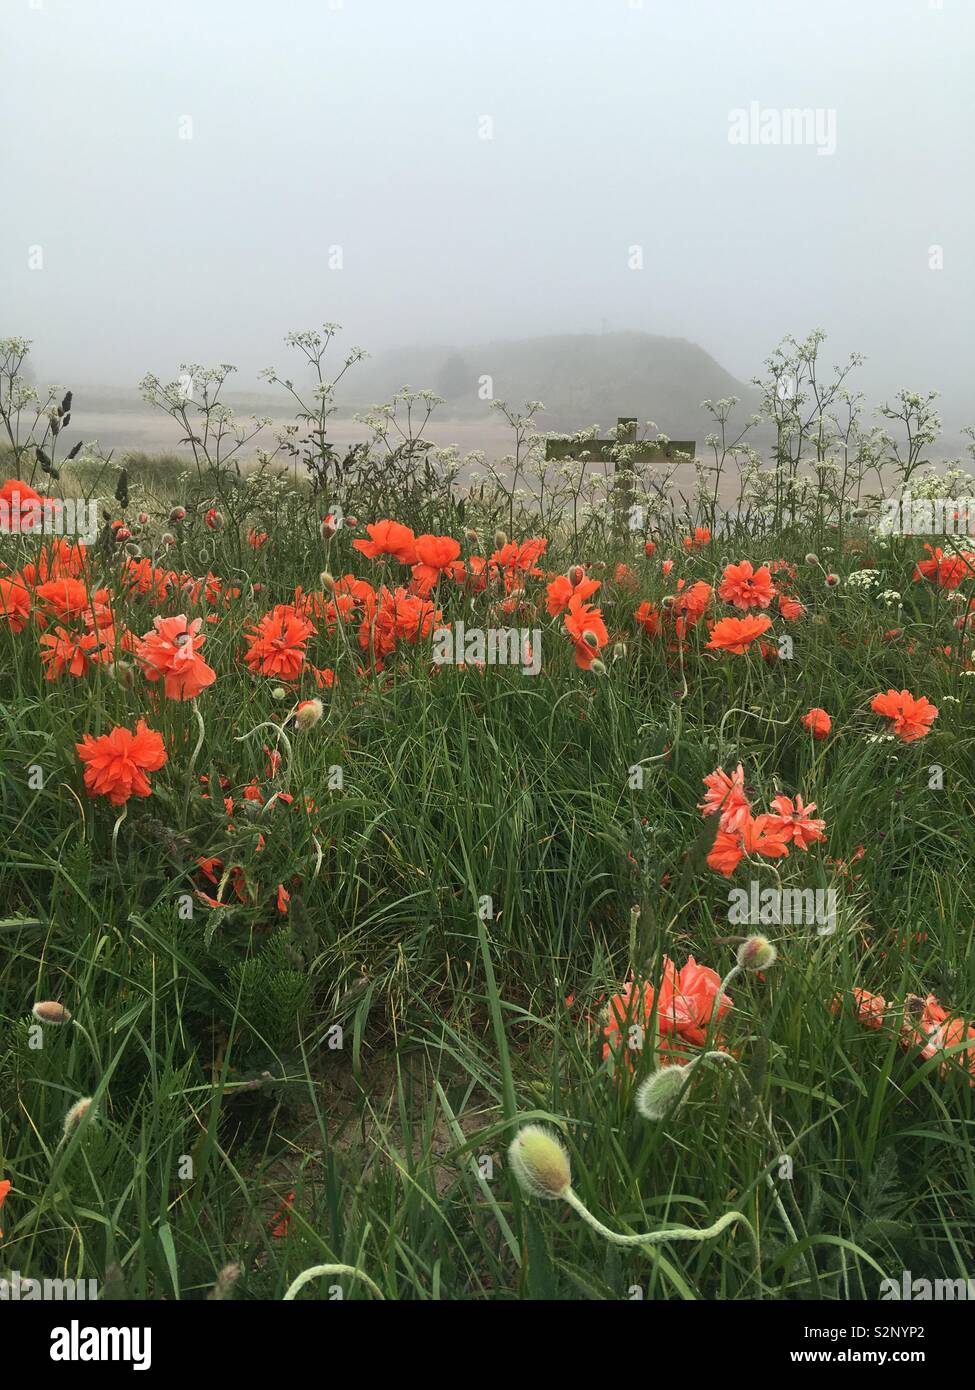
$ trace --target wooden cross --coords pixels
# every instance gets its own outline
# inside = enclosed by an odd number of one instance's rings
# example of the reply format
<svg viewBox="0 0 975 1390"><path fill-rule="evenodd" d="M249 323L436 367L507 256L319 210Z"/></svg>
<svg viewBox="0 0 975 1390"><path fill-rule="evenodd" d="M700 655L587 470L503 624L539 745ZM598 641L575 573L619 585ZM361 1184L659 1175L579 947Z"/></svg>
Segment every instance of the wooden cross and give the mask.
<svg viewBox="0 0 975 1390"><path fill-rule="evenodd" d="M693 458L696 452L696 441L672 440L665 444L648 441L637 441L638 421L636 417L618 417L617 438L587 440L582 444L568 440L548 440L546 444L546 460L553 460L576 458L584 451L591 459L614 462L614 451L622 445L636 445L631 458L635 461L654 461L674 459L678 454L686 454Z"/></svg>

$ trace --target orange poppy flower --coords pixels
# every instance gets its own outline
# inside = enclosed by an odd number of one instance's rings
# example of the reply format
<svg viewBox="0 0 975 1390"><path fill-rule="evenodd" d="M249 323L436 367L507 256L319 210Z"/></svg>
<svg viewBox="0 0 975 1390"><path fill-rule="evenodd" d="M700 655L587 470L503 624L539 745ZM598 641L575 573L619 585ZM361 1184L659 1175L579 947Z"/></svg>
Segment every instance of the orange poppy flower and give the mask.
<svg viewBox="0 0 975 1390"><path fill-rule="evenodd" d="M770 829L778 829L784 842L793 843L802 850L807 850L811 844L825 839L825 821L811 816L816 807L815 803L804 806L801 796L796 796L794 800L784 795L778 795L772 801L773 813L770 817Z"/></svg>
<svg viewBox="0 0 975 1390"><path fill-rule="evenodd" d="M797 620L803 617L806 611L803 605L793 598L780 594L778 603L779 611L783 619L791 621Z"/></svg>
<svg viewBox="0 0 975 1390"><path fill-rule="evenodd" d="M713 596L713 588L704 581L698 581L685 590L684 581L680 579L672 606L675 613L686 619L686 625L695 625L703 616Z"/></svg>
<svg viewBox="0 0 975 1390"><path fill-rule="evenodd" d="M608 631L602 618L601 610L579 598L574 596L570 601L564 620L566 630L574 642L576 663L581 669L588 670L597 656L599 650L606 645L609 639Z"/></svg>
<svg viewBox="0 0 975 1390"><path fill-rule="evenodd" d="M934 549L927 544L923 547L930 555L930 559L917 562L914 577L914 583L923 578L948 590L954 590L975 572L975 557L969 553L963 555L953 554L946 556L940 547Z"/></svg>
<svg viewBox="0 0 975 1390"><path fill-rule="evenodd" d="M707 856L707 864L725 877L730 877L746 853L772 858L787 857L789 852L788 845L773 816L763 815L753 819L750 815L737 832L729 832L719 828L713 845Z"/></svg>
<svg viewBox="0 0 975 1390"><path fill-rule="evenodd" d="M405 564L413 564L417 561L416 544L414 534L410 528L392 520L384 520L374 523L368 524L366 528L370 539L366 540L361 539L353 541L353 546L369 559L376 559L388 555Z"/></svg>
<svg viewBox="0 0 975 1390"><path fill-rule="evenodd" d="M203 622L199 617L189 622L184 614L171 617L157 617L154 621L154 630L144 635L136 652L136 656L147 679L153 682L164 679L164 691L167 698L179 700L192 699L216 681L216 673L198 653L206 638L199 632Z"/></svg>
<svg viewBox="0 0 975 1390"><path fill-rule="evenodd" d="M69 577L60 577L47 580L36 588L35 595L38 604L42 609L55 615L62 620L79 617L90 608L92 601L88 586L81 580Z"/></svg>
<svg viewBox="0 0 975 1390"><path fill-rule="evenodd" d="M682 544L686 550L700 549L711 541L711 532L709 528L705 527L696 527L693 536L688 535L682 538Z"/></svg>
<svg viewBox="0 0 975 1390"><path fill-rule="evenodd" d="M31 597L29 591L16 575L11 578L0 578L0 614L7 619L12 632L17 633L23 631L29 620L31 605Z"/></svg>
<svg viewBox="0 0 975 1390"><path fill-rule="evenodd" d="M721 599L732 604L738 609L768 608L775 593L770 572L765 565L756 570L748 560L737 565L729 564L725 569L718 592Z"/></svg>
<svg viewBox="0 0 975 1390"><path fill-rule="evenodd" d="M150 795L151 787L146 773L158 770L167 762L167 756L161 736L147 727L144 720L139 720L134 733L125 727L117 727L97 738L88 735L75 747L84 765L84 782L89 796L104 795L115 805L123 805L131 796L146 797Z"/></svg>
<svg viewBox="0 0 975 1390"><path fill-rule="evenodd" d="M713 625L707 648L737 654L744 654L753 642L771 627L771 619L764 615L740 619L730 618L722 619Z"/></svg>
<svg viewBox="0 0 975 1390"><path fill-rule="evenodd" d="M871 701L871 709L892 721L892 731L906 743L916 741L930 732L931 725L938 714L938 709L924 697L915 697L906 690L898 691L890 689L884 694L878 694Z"/></svg>
<svg viewBox="0 0 975 1390"><path fill-rule="evenodd" d="M305 659L305 645L309 637L317 633L314 625L291 605L280 604L262 617L250 634L250 645L244 657L245 662L252 672L268 676L276 676L284 680L293 680L300 671Z"/></svg>
<svg viewBox="0 0 975 1390"><path fill-rule="evenodd" d="M640 626L652 637L660 636L662 629L662 622L659 610L656 605L648 601L643 601L635 611L634 620Z"/></svg>
<svg viewBox="0 0 975 1390"><path fill-rule="evenodd" d="M743 766L740 762L731 777L720 767L702 779L707 789L704 801L697 806L705 817L720 812L719 829L733 835L739 833L751 817L750 803L745 793Z"/></svg>
<svg viewBox="0 0 975 1390"><path fill-rule="evenodd" d="M583 576L577 584L573 584L567 576L561 574L546 586L546 605L548 613L554 617L567 609L573 597L584 600L592 596L601 586L601 581Z"/></svg>
<svg viewBox="0 0 975 1390"><path fill-rule="evenodd" d="M831 719L828 713L820 707L813 707L801 717L800 722L812 735L815 740L820 741L826 739L831 731L832 725Z"/></svg>
<svg viewBox="0 0 975 1390"><path fill-rule="evenodd" d="M59 625L52 633L44 633L39 640L41 661L45 669L45 678L50 682L67 674L80 678L86 676L95 664L107 664L112 662L115 644L112 630L74 634Z"/></svg>

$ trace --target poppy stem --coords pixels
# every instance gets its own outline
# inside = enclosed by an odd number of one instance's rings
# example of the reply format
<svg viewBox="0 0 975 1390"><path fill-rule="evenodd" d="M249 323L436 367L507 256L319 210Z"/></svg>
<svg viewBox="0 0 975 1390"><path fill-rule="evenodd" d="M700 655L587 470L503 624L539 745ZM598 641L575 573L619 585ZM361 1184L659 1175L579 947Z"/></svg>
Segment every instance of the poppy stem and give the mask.
<svg viewBox="0 0 975 1390"><path fill-rule="evenodd" d="M747 1227L754 1242L755 1238L753 1227L743 1213L736 1211L726 1212L710 1226L705 1228L696 1228L680 1226L639 1234L622 1234L613 1231L597 1220L570 1186L563 1195L563 1200L586 1221L590 1227L608 1241L616 1245L632 1247L662 1244L674 1240L703 1241L717 1236L734 1223L741 1222Z"/></svg>
<svg viewBox="0 0 975 1390"><path fill-rule="evenodd" d="M366 1284L376 1297L385 1302L383 1293L371 1278L358 1268L343 1264L324 1264L308 1268L296 1277L283 1296L282 1301L293 1301L296 1295L305 1284L322 1275L346 1275L359 1279Z"/></svg>

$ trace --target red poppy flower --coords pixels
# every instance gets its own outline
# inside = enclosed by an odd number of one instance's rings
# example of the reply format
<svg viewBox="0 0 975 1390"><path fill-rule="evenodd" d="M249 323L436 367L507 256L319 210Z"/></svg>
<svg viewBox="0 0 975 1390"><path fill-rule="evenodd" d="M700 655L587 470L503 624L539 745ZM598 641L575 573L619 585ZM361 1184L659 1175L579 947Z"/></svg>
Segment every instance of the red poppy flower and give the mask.
<svg viewBox="0 0 975 1390"><path fill-rule="evenodd" d="M742 655L758 637L771 628L771 619L764 615L740 619L726 618L715 623L711 629L711 635L707 647L711 649Z"/></svg>
<svg viewBox="0 0 975 1390"><path fill-rule="evenodd" d="M924 697L915 697L906 690L898 691L890 689L884 694L879 694L871 700L871 709L892 721L892 731L906 743L916 741L930 732L931 725L938 714L938 709Z"/></svg>
<svg viewBox="0 0 975 1390"><path fill-rule="evenodd" d="M146 677L151 682L164 680L164 691L167 698L179 700L192 699L216 681L216 673L198 653L206 638L199 632L203 622L199 617L189 622L184 614L171 617L156 617L153 631L144 635L137 650L136 655Z"/></svg>
<svg viewBox="0 0 975 1390"><path fill-rule="evenodd" d="M748 560L737 565L729 564L725 569L718 592L721 599L732 604L739 609L768 608L775 593L770 572L764 565L756 571Z"/></svg>
<svg viewBox="0 0 975 1390"><path fill-rule="evenodd" d="M815 740L820 741L826 739L831 731L832 725L831 719L828 713L820 707L813 707L801 717L800 722L805 728L811 732Z"/></svg>
<svg viewBox="0 0 975 1390"><path fill-rule="evenodd" d="M167 756L161 736L148 728L143 720L139 720L134 733L125 727L116 727L109 733L96 738L88 735L75 747L84 765L84 781L89 796L104 795L116 806L124 804L131 796L146 797L150 795L151 787L146 773L158 770L167 762Z"/></svg>

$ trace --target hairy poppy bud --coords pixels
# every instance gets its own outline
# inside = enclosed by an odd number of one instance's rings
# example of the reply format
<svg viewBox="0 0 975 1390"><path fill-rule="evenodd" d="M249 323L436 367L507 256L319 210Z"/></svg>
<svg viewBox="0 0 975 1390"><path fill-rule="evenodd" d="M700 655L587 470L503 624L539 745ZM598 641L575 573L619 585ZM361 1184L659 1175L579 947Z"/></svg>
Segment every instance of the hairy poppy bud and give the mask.
<svg viewBox="0 0 975 1390"><path fill-rule="evenodd" d="M161 540L163 545L168 546L176 545L176 540L175 536L167 532L162 535Z"/></svg>
<svg viewBox="0 0 975 1390"><path fill-rule="evenodd" d="M320 536L323 542L328 542L336 535L337 531L333 516L330 514L322 520L319 529Z"/></svg>
<svg viewBox="0 0 975 1390"><path fill-rule="evenodd" d="M311 728L323 717L323 705L321 700L316 698L300 702L295 709L294 720L300 730L305 731Z"/></svg>
<svg viewBox="0 0 975 1390"><path fill-rule="evenodd" d="M830 588L838 586L840 583L840 579L838 575L832 572L825 575L825 584Z"/></svg>
<svg viewBox="0 0 975 1390"><path fill-rule="evenodd" d="M527 1195L549 1200L558 1200L565 1196L571 1186L571 1171L568 1153L557 1137L549 1129L530 1123L519 1130L508 1149L509 1161L519 1185Z"/></svg>
<svg viewBox="0 0 975 1390"><path fill-rule="evenodd" d="M106 668L109 675L124 689L133 689L135 684L135 668L131 663L124 661L119 661L107 664Z"/></svg>
<svg viewBox="0 0 975 1390"><path fill-rule="evenodd" d="M566 576L572 586L577 587L583 580L585 576L585 571L581 565L574 565L569 568Z"/></svg>
<svg viewBox="0 0 975 1390"><path fill-rule="evenodd" d="M495 532L494 541L496 550L504 547L507 543L508 538L504 531L499 529Z"/></svg>
<svg viewBox="0 0 975 1390"><path fill-rule="evenodd" d="M750 971L762 971L772 966L777 958L777 949L765 936L755 935L747 938L740 946L737 955L738 965L743 969Z"/></svg>
<svg viewBox="0 0 975 1390"><path fill-rule="evenodd" d="M275 686L271 692L272 697L276 700L284 699L287 693L286 689L281 686Z"/></svg>
<svg viewBox="0 0 975 1390"><path fill-rule="evenodd" d="M592 672L598 675L606 674L607 668L604 662L598 658L592 660L589 668Z"/></svg>
<svg viewBox="0 0 975 1390"><path fill-rule="evenodd" d="M320 582L323 590L334 594L337 586L336 581L330 572L324 570L320 575Z"/></svg>
<svg viewBox="0 0 975 1390"><path fill-rule="evenodd" d="M597 634L590 629L585 629L582 635L582 639L585 644L591 648L598 649L599 641Z"/></svg>
<svg viewBox="0 0 975 1390"><path fill-rule="evenodd" d="M477 545L479 540L478 534L476 530L472 528L465 529L465 538L470 545Z"/></svg>
<svg viewBox="0 0 975 1390"><path fill-rule="evenodd" d="M661 1119L682 1103L682 1096L689 1082L688 1067L670 1066L655 1071L638 1089L635 1100L638 1111L647 1120L656 1121Z"/></svg>
<svg viewBox="0 0 975 1390"><path fill-rule="evenodd" d="M56 1001L38 1001L33 1005L32 1014L40 1022L51 1025L62 1025L71 1020L71 1013L66 1007Z"/></svg>
<svg viewBox="0 0 975 1390"><path fill-rule="evenodd" d="M185 508L181 506L175 506L172 510L169 517L170 522L177 525L185 520L187 513Z"/></svg>
<svg viewBox="0 0 975 1390"><path fill-rule="evenodd" d="M223 520L222 516L215 508L211 507L205 513L204 520L207 527L212 530L220 530L223 526Z"/></svg>
<svg viewBox="0 0 975 1390"><path fill-rule="evenodd" d="M149 514L142 510L138 515L138 520L140 525L145 526L149 521Z"/></svg>
<svg viewBox="0 0 975 1390"><path fill-rule="evenodd" d="M92 1097L87 1097L76 1102L68 1111L64 1122L62 1138L62 1142L68 1138L87 1113L92 1104Z"/></svg>
<svg viewBox="0 0 975 1390"><path fill-rule="evenodd" d="M805 563L812 565L819 565L819 557L814 553L809 552L805 557Z"/></svg>

